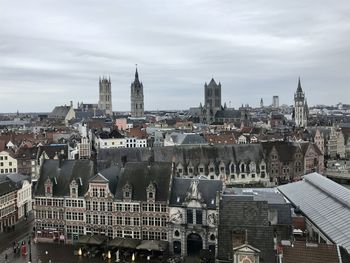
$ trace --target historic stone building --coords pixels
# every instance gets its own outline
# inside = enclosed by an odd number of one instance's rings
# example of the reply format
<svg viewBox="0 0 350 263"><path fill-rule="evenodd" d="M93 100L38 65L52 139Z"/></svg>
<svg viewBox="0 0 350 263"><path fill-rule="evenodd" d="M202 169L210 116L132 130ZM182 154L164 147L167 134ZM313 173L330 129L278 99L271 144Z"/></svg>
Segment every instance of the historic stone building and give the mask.
<svg viewBox="0 0 350 263"><path fill-rule="evenodd" d="M110 116L113 114L112 107L112 99L111 82L110 78L108 79L104 77L103 77L99 79L99 100L98 104L99 110L101 110L105 111L105 114Z"/></svg>
<svg viewBox="0 0 350 263"><path fill-rule="evenodd" d="M140 117L144 117L144 100L143 85L141 81L140 83L138 72L136 67L135 77L134 82L131 83L131 117L140 118Z"/></svg>
<svg viewBox="0 0 350 263"><path fill-rule="evenodd" d="M299 77L297 90L294 96L294 120L297 127L304 127L304 129L307 125L308 111L308 107L304 92L303 91L301 85L300 79Z"/></svg>
<svg viewBox="0 0 350 263"><path fill-rule="evenodd" d="M204 88L204 107L200 106L202 114L201 118L201 122L206 123L211 123L215 121L215 115L217 111L221 110L221 84L219 81L218 85L213 78L212 78L209 84L205 83Z"/></svg>
<svg viewBox="0 0 350 263"><path fill-rule="evenodd" d="M169 249L171 253L185 256L198 253L202 249L209 249L214 255L217 242L217 234L218 220L217 205L219 194L222 190L224 184L219 180L197 179L185 178L174 178L172 183L170 203L169 206L170 212L169 227Z"/></svg>
<svg viewBox="0 0 350 263"><path fill-rule="evenodd" d="M270 181L274 181L270 177L267 167L267 163L263 149L262 144L234 144L236 145L198 146L188 146L162 147L131 149L108 149L108 151L102 149L99 151L98 162L99 169L105 169L110 162L122 164L122 160L134 161L146 161L152 159L158 162L173 162L175 165L175 176L183 178L196 178L200 177L212 180L220 180L229 185L249 184L254 185L270 185Z"/></svg>
<svg viewBox="0 0 350 263"><path fill-rule="evenodd" d="M35 199L34 204L36 237L40 240L52 242L52 240L68 242L72 242L74 238L76 241L79 235L85 234L85 201L84 196L88 189L89 179L94 176L93 162L88 160L66 160L60 159L58 160L46 160L42 163L40 176L35 189Z"/></svg>

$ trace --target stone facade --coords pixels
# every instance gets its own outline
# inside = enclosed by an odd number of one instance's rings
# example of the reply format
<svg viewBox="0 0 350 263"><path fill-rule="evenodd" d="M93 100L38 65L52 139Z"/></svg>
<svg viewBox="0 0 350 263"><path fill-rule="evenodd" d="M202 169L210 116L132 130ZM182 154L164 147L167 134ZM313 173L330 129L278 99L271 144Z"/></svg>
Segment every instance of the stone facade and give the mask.
<svg viewBox="0 0 350 263"><path fill-rule="evenodd" d="M215 115L217 111L221 110L221 84L219 81L218 85L213 78L212 78L209 84L205 83L204 88L204 107L200 106L202 114L201 118L200 118L202 123L211 123L215 121Z"/></svg>
<svg viewBox="0 0 350 263"><path fill-rule="evenodd" d="M112 99L111 82L110 78L108 79L104 77L103 77L99 79L99 100L98 104L99 110L105 111L106 115L110 115L110 117L113 113L112 108Z"/></svg>
<svg viewBox="0 0 350 263"><path fill-rule="evenodd" d="M135 77L134 81L131 85L131 117L140 118L140 117L144 117L144 101L143 84L144 83L140 82L138 72L136 67Z"/></svg>
<svg viewBox="0 0 350 263"><path fill-rule="evenodd" d="M306 127L307 125L308 112L308 108L305 96L305 94L302 90L301 84L300 82L300 78L299 78L297 91L296 92L294 96L294 117L295 123L297 127Z"/></svg>

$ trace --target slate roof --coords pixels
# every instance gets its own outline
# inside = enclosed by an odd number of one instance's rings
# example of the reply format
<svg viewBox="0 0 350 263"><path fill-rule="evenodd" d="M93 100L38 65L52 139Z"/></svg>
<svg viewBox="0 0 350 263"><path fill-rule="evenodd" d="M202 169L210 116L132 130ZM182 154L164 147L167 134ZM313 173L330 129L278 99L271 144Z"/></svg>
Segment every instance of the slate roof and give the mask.
<svg viewBox="0 0 350 263"><path fill-rule="evenodd" d="M278 192L276 188L226 188L224 194L232 194L236 195L236 197L240 196L243 201L245 196L246 198L245 200L263 201L267 202L270 209L276 209L278 213L278 224L283 225L292 225L291 208L290 204L286 202L283 195L279 192ZM252 199L248 199L249 196Z"/></svg>
<svg viewBox="0 0 350 263"><path fill-rule="evenodd" d="M278 187L278 189L295 207L299 206L300 209L306 217L310 220L329 238L334 242L342 246L350 253L350 190L317 173L312 173L304 176L304 181L292 183Z"/></svg>
<svg viewBox="0 0 350 263"><path fill-rule="evenodd" d="M339 263L343 262L339 258L339 256L336 245L320 244L307 244L301 241L297 241L293 243L293 246L283 246L283 263L296 263L294 262L303 263Z"/></svg>
<svg viewBox="0 0 350 263"><path fill-rule="evenodd" d="M132 200L145 201L147 200L147 196L146 189L151 183L155 184L156 188L155 201L168 201L170 196L170 192L169 192L172 169L172 164L167 162L128 162L122 170L121 174L118 181L116 192L116 199L121 200L123 199L123 188L128 182L132 188Z"/></svg>
<svg viewBox="0 0 350 263"><path fill-rule="evenodd" d="M48 117L51 118L60 118L64 119L67 115L71 107L69 106L56 106L53 110L49 115Z"/></svg>
<svg viewBox="0 0 350 263"><path fill-rule="evenodd" d="M37 153L38 158L45 152L49 158L50 159L54 159L56 155L60 155L63 150L63 152L64 156L68 157L68 145L64 144L53 144L55 145L51 145L39 146Z"/></svg>
<svg viewBox="0 0 350 263"><path fill-rule="evenodd" d="M175 144L180 145L191 145L204 144L208 144L204 137L194 133L182 133L174 132L169 135L169 136Z"/></svg>
<svg viewBox="0 0 350 263"><path fill-rule="evenodd" d="M109 189L112 194L115 195L117 187L121 171L120 167L118 166L111 166L111 167L101 171L97 174L99 174L104 177L103 178L107 180L109 185ZM93 179L89 180L92 181ZM94 176L93 178L95 178Z"/></svg>
<svg viewBox="0 0 350 263"><path fill-rule="evenodd" d="M93 162L89 160L45 160L42 166L40 175L35 191L35 196L44 196L45 194L44 184L49 177L53 183L53 196L61 197L70 195L70 183L74 180L76 180L79 186L78 191L79 196L83 196L86 192L88 188L89 179L94 176L94 171Z"/></svg>
<svg viewBox="0 0 350 263"><path fill-rule="evenodd" d="M227 109L225 110L221 110L217 111L215 115L215 119L220 118L229 118L240 119L241 117L241 112L238 110L231 110Z"/></svg>
<svg viewBox="0 0 350 263"><path fill-rule="evenodd" d="M7 175L3 174L0 177L0 196L2 196L11 192L15 191L19 189L19 186L14 182L8 178L7 179Z"/></svg>
<svg viewBox="0 0 350 263"><path fill-rule="evenodd" d="M157 162L175 162L176 164L181 163L186 165L191 161L195 169L200 164L208 165L211 162L217 162L222 160L227 166L232 162L236 163L243 162L247 163L253 161L258 164L265 158L262 145L260 144L236 144L234 145L221 145L211 146L207 145L193 146L156 147L151 149L147 148L133 148L111 149L100 149L98 157L99 168L108 167L110 163L117 163L122 164L121 160L125 156L127 157L127 161L137 162L144 161L148 161L151 157Z"/></svg>
<svg viewBox="0 0 350 263"><path fill-rule="evenodd" d="M218 191L222 191L223 184L222 181L218 180L199 179L198 185L198 189L202 197L204 202L207 206L207 208L214 209L217 207L216 201L216 195ZM182 204L186 200L187 194L190 190L191 182L195 180L190 178L178 178L174 177L172 184L170 202L170 206L182 206Z"/></svg>

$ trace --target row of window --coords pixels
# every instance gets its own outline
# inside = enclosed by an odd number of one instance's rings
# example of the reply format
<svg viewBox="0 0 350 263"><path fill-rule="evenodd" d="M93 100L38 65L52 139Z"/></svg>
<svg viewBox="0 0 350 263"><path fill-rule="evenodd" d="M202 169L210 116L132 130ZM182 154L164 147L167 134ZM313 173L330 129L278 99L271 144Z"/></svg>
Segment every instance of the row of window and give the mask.
<svg viewBox="0 0 350 263"><path fill-rule="evenodd" d="M143 226L166 226L167 219L164 215L163 217L142 217L142 222Z"/></svg>
<svg viewBox="0 0 350 263"><path fill-rule="evenodd" d="M66 220L82 221L84 220L84 214L79 212L66 212Z"/></svg>
<svg viewBox="0 0 350 263"><path fill-rule="evenodd" d="M0 166L4 166L4 163L2 162L0 162ZM12 166L12 162L8 162L8 165L11 166Z"/></svg>
<svg viewBox="0 0 350 263"><path fill-rule="evenodd" d="M13 205L5 207L6 208L0 209L0 218L1 218L14 212L15 212L16 209L14 203Z"/></svg>
<svg viewBox="0 0 350 263"><path fill-rule="evenodd" d="M116 206L116 211L121 212L139 212L140 210L140 205L138 204L131 204L117 203Z"/></svg>
<svg viewBox="0 0 350 263"><path fill-rule="evenodd" d="M38 219L49 219L62 220L64 219L64 215L63 211L52 211L40 210L36 210L35 213L35 218Z"/></svg>
<svg viewBox="0 0 350 263"><path fill-rule="evenodd" d="M16 195L15 192L11 192L13 193L6 194L0 197L0 205L2 206L7 203L10 202L14 202L15 200Z"/></svg>
<svg viewBox="0 0 350 263"><path fill-rule="evenodd" d="M146 203L142 204L142 211L147 212L167 212L167 208L166 205L162 204L144 204Z"/></svg>
<svg viewBox="0 0 350 263"><path fill-rule="evenodd" d="M86 210L95 211L106 211L111 212L113 211L112 206L113 208L113 203L111 202L104 202L90 201L86 201Z"/></svg>
<svg viewBox="0 0 350 263"><path fill-rule="evenodd" d="M0 169L0 173L2 174L5 173L10 173L14 172L14 173L18 170L15 168L8 168L10 169L7 168L5 169Z"/></svg>
<svg viewBox="0 0 350 263"><path fill-rule="evenodd" d="M8 156L0 156L0 160L8 160Z"/></svg>
<svg viewBox="0 0 350 263"><path fill-rule="evenodd" d="M123 217L117 216L116 219L116 224L119 225L124 225L129 226L131 225L136 226L140 226L140 218L138 217Z"/></svg>
<svg viewBox="0 0 350 263"><path fill-rule="evenodd" d="M90 215L92 214L86 214L86 223L88 224L92 224L107 225L111 226L113 222L112 217L112 215L100 215L96 214Z"/></svg>
<svg viewBox="0 0 350 263"><path fill-rule="evenodd" d="M43 199L37 198L35 200L35 204L39 206L47 206L62 207L63 209L64 205L64 200L62 199L52 199L48 198Z"/></svg>

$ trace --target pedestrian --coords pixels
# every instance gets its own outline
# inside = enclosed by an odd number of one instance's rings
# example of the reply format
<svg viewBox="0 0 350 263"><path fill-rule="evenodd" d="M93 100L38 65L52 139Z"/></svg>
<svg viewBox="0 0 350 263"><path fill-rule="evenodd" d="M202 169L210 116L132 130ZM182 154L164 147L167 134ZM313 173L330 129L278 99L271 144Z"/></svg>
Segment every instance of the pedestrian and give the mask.
<svg viewBox="0 0 350 263"><path fill-rule="evenodd" d="M5 254L5 262L7 263L8 262L7 259L8 261L8 256L6 252Z"/></svg>

